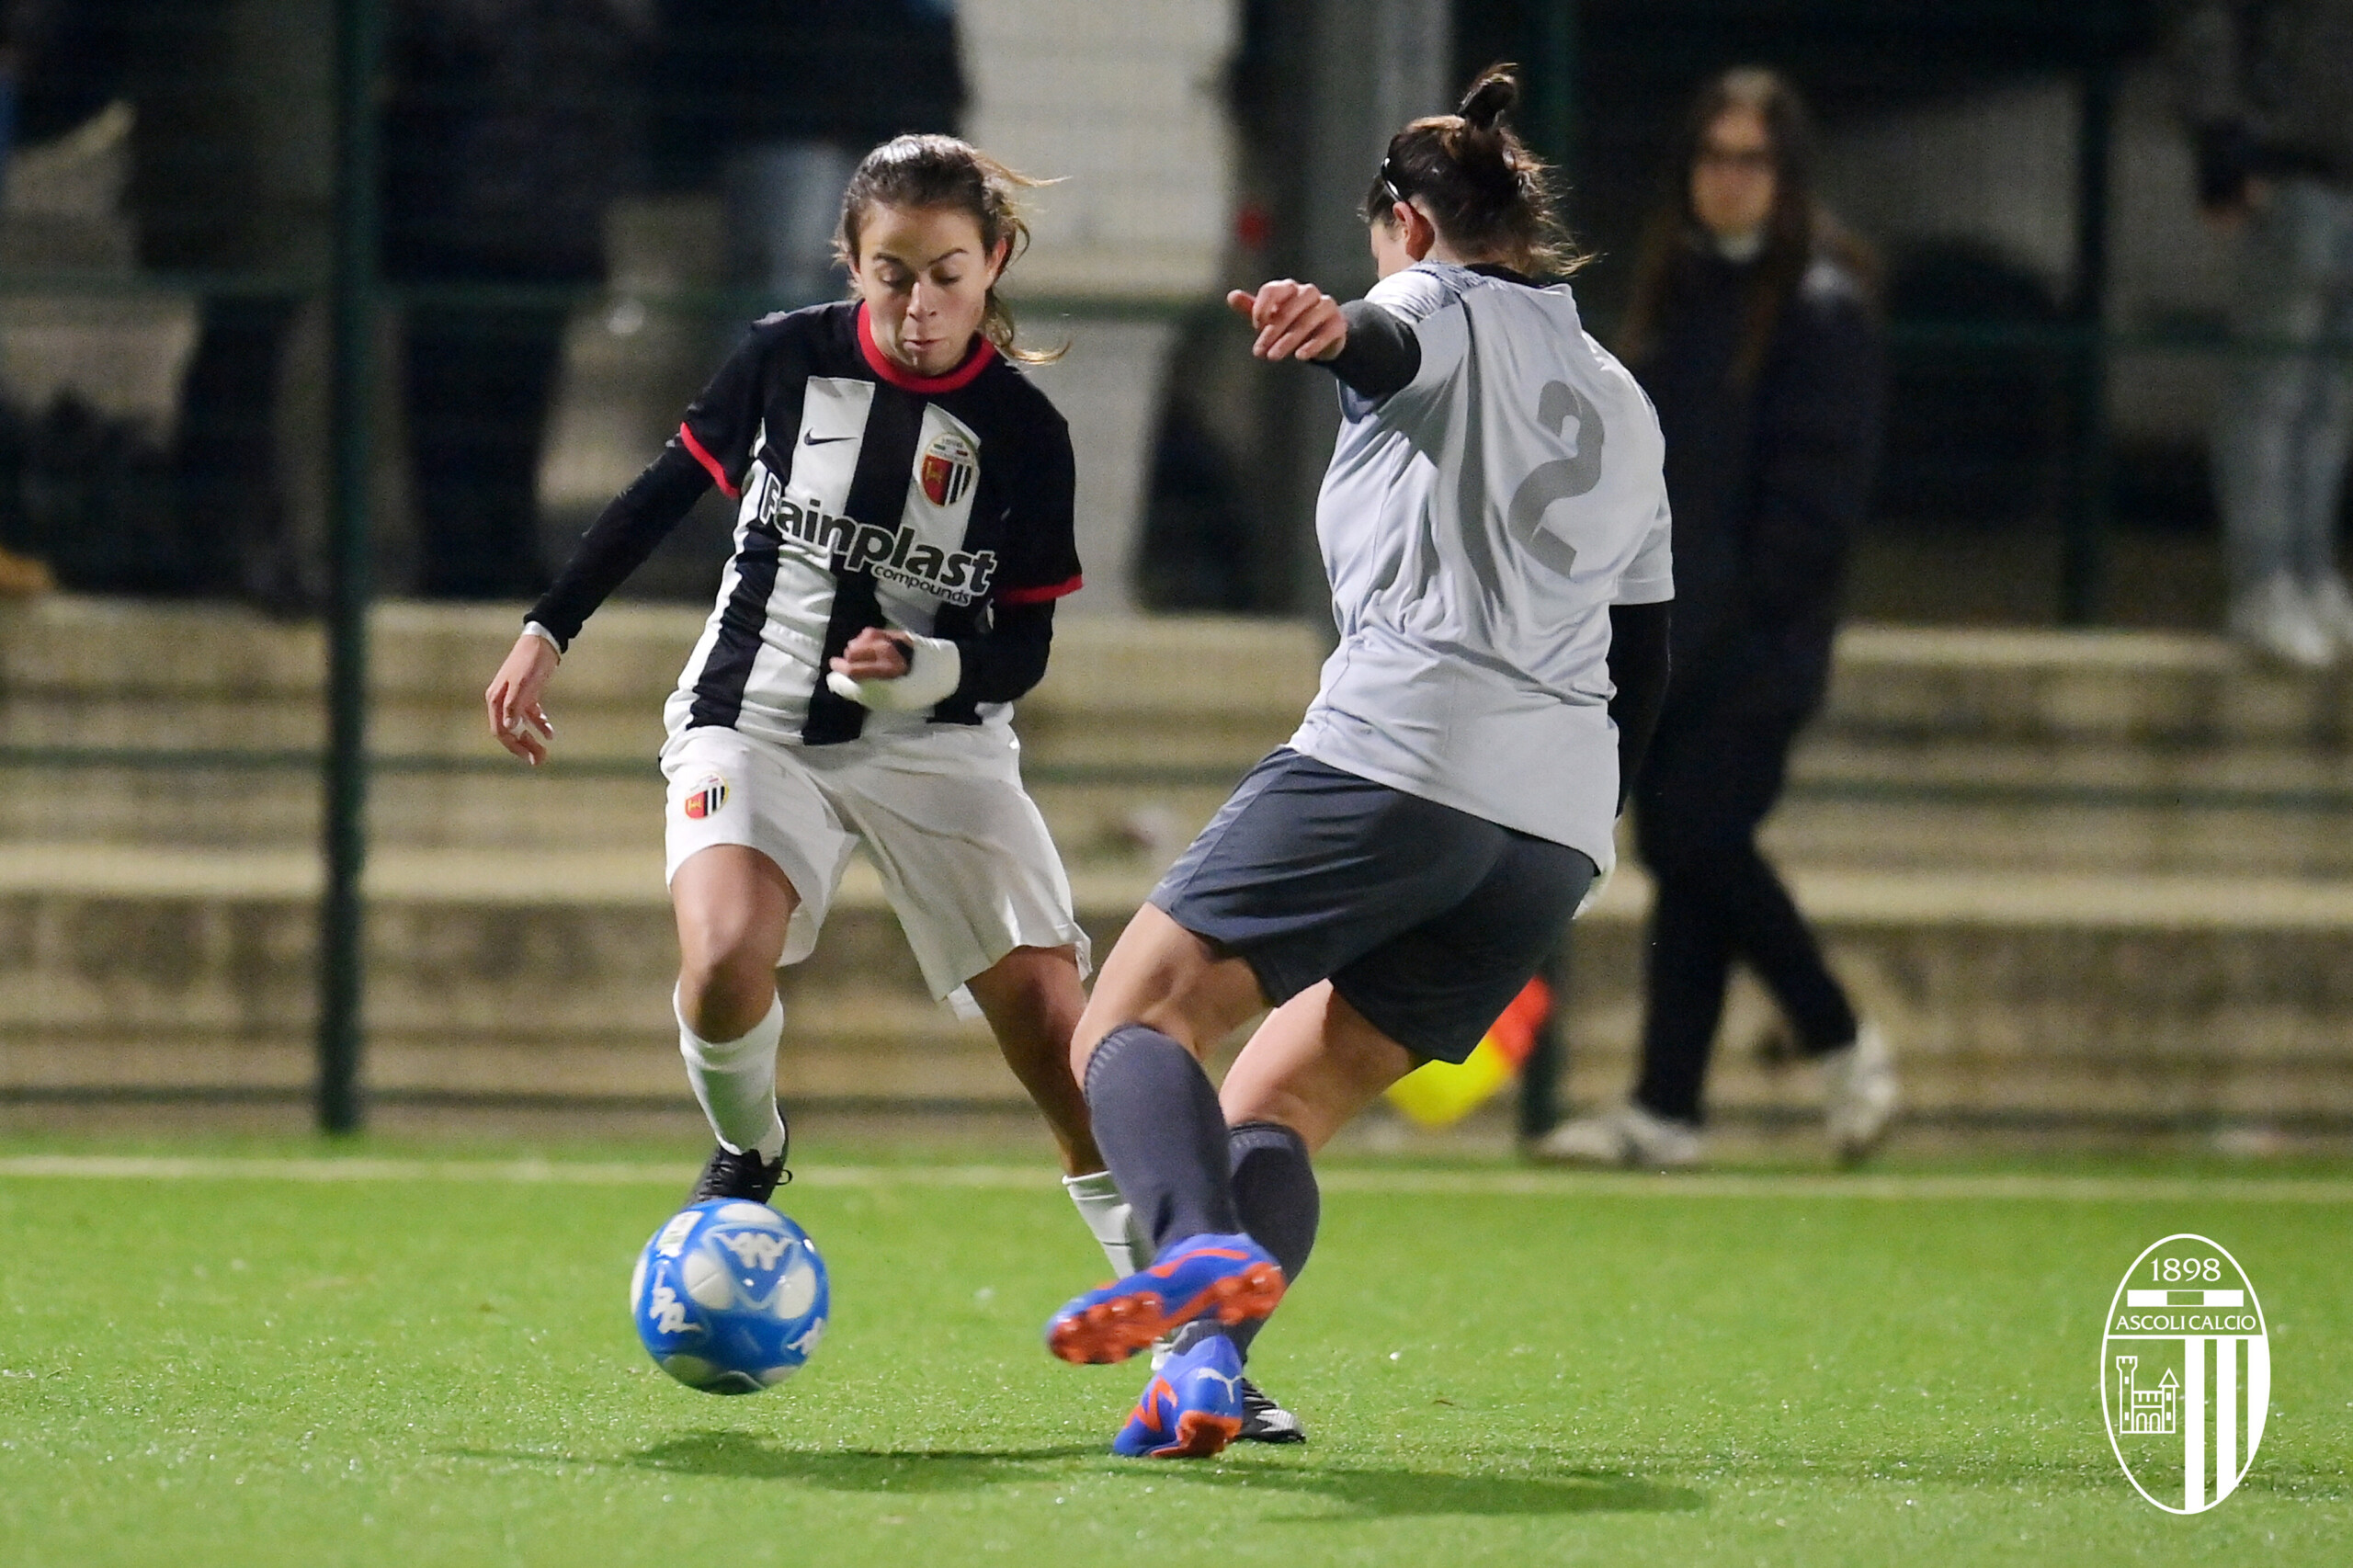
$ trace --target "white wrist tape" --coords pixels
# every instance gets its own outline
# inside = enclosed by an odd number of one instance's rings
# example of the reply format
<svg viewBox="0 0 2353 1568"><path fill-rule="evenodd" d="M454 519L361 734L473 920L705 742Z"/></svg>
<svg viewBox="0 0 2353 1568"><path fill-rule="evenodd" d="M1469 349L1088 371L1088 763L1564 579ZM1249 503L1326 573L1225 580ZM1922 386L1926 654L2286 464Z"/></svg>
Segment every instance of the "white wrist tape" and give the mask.
<svg viewBox="0 0 2353 1568"><path fill-rule="evenodd" d="M526 634L535 636L546 642L556 653L560 662L564 651L563 644L551 631L537 620L527 620L523 631Z"/></svg>
<svg viewBox="0 0 2353 1568"><path fill-rule="evenodd" d="M910 635L909 673L899 677L858 679L830 670L825 682L834 694L880 712L918 711L934 706L952 694L961 679L961 653L956 644L949 640Z"/></svg>

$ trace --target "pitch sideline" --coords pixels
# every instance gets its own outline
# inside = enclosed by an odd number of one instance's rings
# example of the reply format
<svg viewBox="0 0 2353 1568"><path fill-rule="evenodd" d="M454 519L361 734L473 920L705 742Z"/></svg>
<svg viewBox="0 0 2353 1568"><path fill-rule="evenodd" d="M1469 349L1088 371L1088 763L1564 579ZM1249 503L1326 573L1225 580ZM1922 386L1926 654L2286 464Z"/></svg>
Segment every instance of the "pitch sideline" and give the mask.
<svg viewBox="0 0 2353 1568"><path fill-rule="evenodd" d="M1637 1173L1399 1169L1341 1165L1320 1173L1320 1186L1330 1193L1541 1198L1800 1199L1894 1201L2228 1202L2353 1205L2353 1179L2228 1177L2120 1177L2014 1175L1739 1173L1654 1175ZM286 1157L122 1156L46 1154L0 1158L0 1179L403 1183L431 1182L615 1186L682 1184L691 1177L689 1166L654 1163ZM797 1170L795 1185L821 1188L912 1187L1049 1190L1055 1173L1040 1165L813 1165Z"/></svg>

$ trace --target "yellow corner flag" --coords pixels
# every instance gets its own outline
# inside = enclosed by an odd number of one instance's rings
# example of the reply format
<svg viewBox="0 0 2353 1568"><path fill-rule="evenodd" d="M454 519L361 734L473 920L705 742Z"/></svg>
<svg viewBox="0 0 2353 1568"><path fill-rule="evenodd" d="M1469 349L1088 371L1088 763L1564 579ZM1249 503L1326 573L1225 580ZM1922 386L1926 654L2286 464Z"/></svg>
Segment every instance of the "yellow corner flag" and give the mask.
<svg viewBox="0 0 2353 1568"><path fill-rule="evenodd" d="M1537 1035L1550 1015L1552 995L1542 979L1535 977L1510 1004L1462 1063L1430 1061L1396 1082L1386 1092L1390 1100L1411 1119L1427 1128L1443 1127L1460 1120L1511 1082L1534 1048Z"/></svg>

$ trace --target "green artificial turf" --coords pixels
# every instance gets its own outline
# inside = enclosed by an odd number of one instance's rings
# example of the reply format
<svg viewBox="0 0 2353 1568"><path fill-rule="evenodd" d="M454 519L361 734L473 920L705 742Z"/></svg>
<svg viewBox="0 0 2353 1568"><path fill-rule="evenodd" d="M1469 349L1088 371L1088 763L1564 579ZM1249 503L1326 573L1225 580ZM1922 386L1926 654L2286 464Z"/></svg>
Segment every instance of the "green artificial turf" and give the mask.
<svg viewBox="0 0 2353 1568"><path fill-rule="evenodd" d="M778 1392L722 1401L673 1385L639 1351L621 1300L634 1253L676 1202L685 1168L645 1180L515 1181L481 1169L330 1182L273 1179L266 1162L241 1176L0 1176L0 1563L40 1565L884 1564L1499 1563L2344 1562L2353 1530L2353 1169L2306 1171L2295 1200L2109 1190L2020 1196L1819 1195L1783 1176L1710 1187L1538 1183L1530 1192L1402 1190L1417 1175L1476 1187L1481 1174L1364 1163L1336 1168L1318 1256L1264 1340L1252 1369L1306 1419L1310 1447L1236 1449L1211 1463L1120 1461L1104 1451L1142 1370L1062 1367L1040 1348L1043 1318L1102 1266L1046 1169L1027 1191L986 1172L941 1187L902 1165L864 1183L797 1185L783 1204L818 1237L833 1269L835 1324L811 1369ZM2102 1319L2120 1275L2146 1243L2184 1229L2222 1240L2255 1281L2272 1325L2276 1406L2252 1475L2234 1497L2197 1518L2162 1515L2130 1489L2109 1450L2097 1384Z"/></svg>

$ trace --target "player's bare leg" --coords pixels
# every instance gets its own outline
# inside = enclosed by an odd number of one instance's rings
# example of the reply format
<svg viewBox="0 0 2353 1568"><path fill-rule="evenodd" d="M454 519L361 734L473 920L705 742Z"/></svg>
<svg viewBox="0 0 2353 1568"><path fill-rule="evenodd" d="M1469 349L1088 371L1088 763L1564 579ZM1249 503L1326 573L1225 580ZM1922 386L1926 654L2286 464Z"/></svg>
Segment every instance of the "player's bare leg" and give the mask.
<svg viewBox="0 0 2353 1568"><path fill-rule="evenodd" d="M747 846L720 845L703 848L680 864L670 883L682 959L675 1002L689 1077L720 1144L694 1190L693 1198L740 1197L765 1202L782 1176L789 1135L776 1103L776 1057L784 1022L775 973L799 896L774 860Z"/></svg>
<svg viewBox="0 0 2353 1568"><path fill-rule="evenodd" d="M1091 1055L1109 1033L1124 1025L1140 1024L1179 1042L1199 1061L1212 1046L1268 1005L1253 972L1242 959L1220 955L1209 942L1182 927L1155 905L1145 903L1127 925L1102 970L1071 1040L1071 1063L1075 1079L1083 1086Z"/></svg>
<svg viewBox="0 0 2353 1568"><path fill-rule="evenodd" d="M733 1040L756 1025L777 1001L776 969L799 898L785 873L767 856L746 846L715 845L697 852L679 866L669 885L681 952L677 1001L683 1022L704 1039Z"/></svg>
<svg viewBox="0 0 2353 1568"><path fill-rule="evenodd" d="M1106 1169L1095 1142L1086 1102L1071 1069L1069 1043L1086 1002L1073 946L1051 948L1017 947L967 984L990 1026L1007 1064L1043 1115L1057 1143L1066 1175L1080 1176Z"/></svg>
<svg viewBox="0 0 2353 1568"><path fill-rule="evenodd" d="M1295 1131L1311 1153L1317 1151L1375 1098L1418 1064L1412 1053L1377 1029L1326 981L1300 994L1273 1013L1257 1028L1225 1076L1220 1097L1228 1122L1238 1127L1249 1123L1273 1124Z"/></svg>

